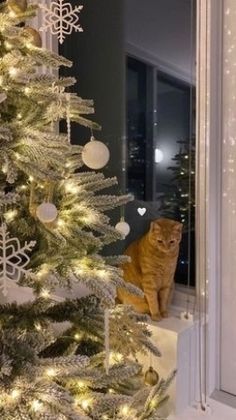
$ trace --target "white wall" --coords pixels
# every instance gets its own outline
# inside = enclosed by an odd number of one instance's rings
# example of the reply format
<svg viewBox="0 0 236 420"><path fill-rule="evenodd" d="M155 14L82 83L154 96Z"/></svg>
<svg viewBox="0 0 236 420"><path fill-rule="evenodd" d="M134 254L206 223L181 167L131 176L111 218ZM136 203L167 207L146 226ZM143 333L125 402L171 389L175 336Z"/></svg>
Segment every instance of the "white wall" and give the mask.
<svg viewBox="0 0 236 420"><path fill-rule="evenodd" d="M191 74L191 64L195 64L195 56L192 63L191 58L191 0L125 0L125 16L126 38L127 43L139 48L156 61L162 62L178 72L189 78ZM196 28L196 18L194 13L194 25ZM193 4L196 2L193 0Z"/></svg>

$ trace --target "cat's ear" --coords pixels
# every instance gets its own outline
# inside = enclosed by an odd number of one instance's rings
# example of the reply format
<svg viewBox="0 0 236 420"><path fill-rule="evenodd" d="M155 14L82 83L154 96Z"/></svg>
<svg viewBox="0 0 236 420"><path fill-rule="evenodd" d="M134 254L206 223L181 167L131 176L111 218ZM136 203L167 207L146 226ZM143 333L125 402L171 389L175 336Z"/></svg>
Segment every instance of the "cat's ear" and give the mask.
<svg viewBox="0 0 236 420"><path fill-rule="evenodd" d="M151 232L153 232L157 233L161 231L161 227L158 223L158 220L154 220L156 221L151 222L150 229Z"/></svg>
<svg viewBox="0 0 236 420"><path fill-rule="evenodd" d="M183 224L179 222L176 222L174 226L174 230L179 233L182 234L183 228Z"/></svg>

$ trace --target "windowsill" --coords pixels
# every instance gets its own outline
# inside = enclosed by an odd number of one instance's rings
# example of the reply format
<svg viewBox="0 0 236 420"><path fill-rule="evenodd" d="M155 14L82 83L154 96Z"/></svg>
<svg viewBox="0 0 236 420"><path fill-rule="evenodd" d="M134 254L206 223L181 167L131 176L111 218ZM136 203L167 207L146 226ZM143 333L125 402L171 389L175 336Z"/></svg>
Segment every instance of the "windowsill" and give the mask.
<svg viewBox="0 0 236 420"><path fill-rule="evenodd" d="M174 313L180 315L181 312L186 311L187 306L191 314L195 312L196 304L196 289L193 287L189 287L178 284L175 284L175 290L174 288L173 298L172 302L171 307Z"/></svg>
<svg viewBox="0 0 236 420"><path fill-rule="evenodd" d="M187 293L191 296L195 296L196 292L196 291L195 287L191 286L184 285L179 283L175 283L175 289L177 292L181 292L185 294Z"/></svg>
<svg viewBox="0 0 236 420"><path fill-rule="evenodd" d="M211 399L234 409L236 409L236 396L229 394L225 392L216 390L216 392L215 390L211 396ZM236 412L234 412L235 417L236 419Z"/></svg>
<svg viewBox="0 0 236 420"><path fill-rule="evenodd" d="M156 327L167 330L178 335L184 333L195 325L197 321L193 321L193 322L185 320L181 320L179 314L178 309L172 307L170 311L170 316L167 318L163 319L159 322L151 321L149 323L150 326L155 328Z"/></svg>
<svg viewBox="0 0 236 420"><path fill-rule="evenodd" d="M155 370L159 373L160 377L166 378L173 370L177 369L177 373L176 380L168 391L170 397L169 402L166 407L163 407L164 413L160 413L165 417L173 413L180 415L189 407L196 398L196 394L198 389L197 382L198 373L196 352L198 339L198 324L197 320L189 321L180 319L180 313L183 312L183 308L176 307L172 305L170 309L170 317L157 322L151 321L149 323L153 343L157 345L162 355L161 358L140 355L139 359L144 367L143 371L145 372L151 364Z"/></svg>

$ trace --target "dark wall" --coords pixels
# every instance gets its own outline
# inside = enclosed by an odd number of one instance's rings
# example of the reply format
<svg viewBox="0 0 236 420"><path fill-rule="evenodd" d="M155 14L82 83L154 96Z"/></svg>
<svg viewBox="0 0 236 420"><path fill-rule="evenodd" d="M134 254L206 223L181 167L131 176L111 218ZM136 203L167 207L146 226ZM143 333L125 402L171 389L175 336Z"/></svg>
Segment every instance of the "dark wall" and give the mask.
<svg viewBox="0 0 236 420"><path fill-rule="evenodd" d="M95 136L105 142L111 150L111 159L109 164L104 171L107 175L117 175L120 179L121 169L122 139L124 135L125 117L125 88L124 90L125 76L124 37L124 25L123 0L84 0L79 3L84 5L80 18L81 24L84 30L84 33L73 33L71 37L68 37L64 43L60 48L60 52L75 63L73 68L63 73L75 76L79 82L76 87L79 95L84 98L94 99L95 105L95 116L92 118L102 126L102 132L95 133ZM88 130L82 130L76 125L73 129L73 142L81 144L85 143L89 139L90 133ZM72 5L77 5L78 1L71 0Z"/></svg>
<svg viewBox="0 0 236 420"><path fill-rule="evenodd" d="M82 98L93 99L95 104L95 115L91 118L102 126L102 131L94 133L96 138L107 144L110 150L111 156L109 164L102 171L107 176L117 176L120 187L114 187L111 192L117 194L122 190L122 143L125 133L125 59L124 36L124 19L123 0L83 0L79 3L84 5L80 18L84 33L74 33L68 37L60 48L60 53L73 61L73 68L64 70L61 74L74 76L78 80L76 91ZM90 139L90 130L82 128L75 124L72 128L72 142L83 145ZM120 208L110 213L111 222L114 226L120 219ZM121 252L123 245L121 241L109 247L108 253L113 253ZM78 1L71 0L71 5L77 5Z"/></svg>

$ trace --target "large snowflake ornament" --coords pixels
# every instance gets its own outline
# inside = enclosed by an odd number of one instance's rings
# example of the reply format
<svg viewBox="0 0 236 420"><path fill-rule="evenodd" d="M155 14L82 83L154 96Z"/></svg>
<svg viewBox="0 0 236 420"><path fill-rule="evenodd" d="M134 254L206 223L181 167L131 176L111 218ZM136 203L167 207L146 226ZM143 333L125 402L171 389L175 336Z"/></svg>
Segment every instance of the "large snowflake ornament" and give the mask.
<svg viewBox="0 0 236 420"><path fill-rule="evenodd" d="M30 259L27 253L31 252L36 243L34 240L28 243L26 242L24 246L21 247L19 240L16 238L10 238L9 233L5 224L0 225L0 290L2 290L3 295L7 297L8 291L7 284L9 280L13 280L17 282L20 280L21 276L29 274L31 270L27 270L26 267L30 261Z"/></svg>
<svg viewBox="0 0 236 420"><path fill-rule="evenodd" d="M65 4L65 0L55 0L50 2L50 6L45 5L41 4L40 6L44 13L43 18L43 25L40 29L40 31L45 31L49 30L53 35L57 35L57 36L61 45L63 43L66 36L71 34L74 29L77 32L84 32L79 22L79 15L83 7L82 5L76 6L73 9L71 4L67 2Z"/></svg>

